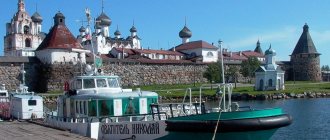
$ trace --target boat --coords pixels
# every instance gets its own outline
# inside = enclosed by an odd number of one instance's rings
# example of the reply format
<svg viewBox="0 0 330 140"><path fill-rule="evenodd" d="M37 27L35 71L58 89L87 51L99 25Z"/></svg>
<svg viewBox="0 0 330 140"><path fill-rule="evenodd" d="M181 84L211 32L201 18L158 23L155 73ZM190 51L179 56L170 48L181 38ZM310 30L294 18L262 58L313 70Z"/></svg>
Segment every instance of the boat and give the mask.
<svg viewBox="0 0 330 140"><path fill-rule="evenodd" d="M19 88L14 91L10 92L9 93L10 110L9 110L11 118L19 120L38 119L43 119L44 117L44 112L43 107L44 109L43 102L43 98L33 92L28 92L28 88L25 84L25 77L24 62L21 66L21 70L22 80L20 86L19 84Z"/></svg>
<svg viewBox="0 0 330 140"><path fill-rule="evenodd" d="M46 117L46 123L50 126L71 131L75 133L97 139L124 139L134 137L140 139L154 139L166 135L165 128L165 123L163 119L157 119L152 115L150 106L154 104L158 104L158 94L154 92L128 89L121 88L119 76L104 74L101 69L95 70L90 65L86 65L85 75L76 76L64 84L65 89L64 94L59 96L57 100L57 111L49 113Z"/></svg>
<svg viewBox="0 0 330 140"><path fill-rule="evenodd" d="M217 110L213 112L212 111L206 112L205 109L198 108L190 102L190 106L193 105L197 113L180 116L169 117L165 122L167 126L166 131L170 133L164 137L159 139L242 139L246 140L251 139L258 139L265 140L270 139L277 129L290 125L292 122L292 117L289 115L284 113L281 108L256 109L252 109L249 107L239 107L238 102L231 102L231 98L232 84L223 84L217 86L222 89L223 93L221 95L218 108L212 110ZM200 86L200 91L204 87ZM228 96L228 100L224 99ZM202 107L201 105L198 106Z"/></svg>

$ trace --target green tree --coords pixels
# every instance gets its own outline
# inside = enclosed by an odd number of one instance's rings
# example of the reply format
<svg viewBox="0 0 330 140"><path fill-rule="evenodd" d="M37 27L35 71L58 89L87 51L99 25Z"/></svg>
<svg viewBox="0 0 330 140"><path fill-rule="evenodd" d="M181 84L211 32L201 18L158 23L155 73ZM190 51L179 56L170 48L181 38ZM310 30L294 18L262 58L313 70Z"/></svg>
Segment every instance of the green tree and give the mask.
<svg viewBox="0 0 330 140"><path fill-rule="evenodd" d="M330 71L330 69L328 65L324 65L321 67L321 71Z"/></svg>
<svg viewBox="0 0 330 140"><path fill-rule="evenodd" d="M236 66L230 65L228 69L227 71L226 69L226 77L232 77L235 83L235 87L236 89L237 79L237 78L239 74L239 70Z"/></svg>
<svg viewBox="0 0 330 140"><path fill-rule="evenodd" d="M213 82L220 83L222 78L221 73L221 67L219 63L213 63L209 64L207 69L206 70L203 74L203 77L207 79L208 79L208 81L212 84Z"/></svg>
<svg viewBox="0 0 330 140"><path fill-rule="evenodd" d="M243 76L248 78L250 83L251 83L251 78L255 76L255 71L260 65L260 63L258 59L256 58L258 57L249 57L248 60L246 60L242 61L241 66L240 72Z"/></svg>

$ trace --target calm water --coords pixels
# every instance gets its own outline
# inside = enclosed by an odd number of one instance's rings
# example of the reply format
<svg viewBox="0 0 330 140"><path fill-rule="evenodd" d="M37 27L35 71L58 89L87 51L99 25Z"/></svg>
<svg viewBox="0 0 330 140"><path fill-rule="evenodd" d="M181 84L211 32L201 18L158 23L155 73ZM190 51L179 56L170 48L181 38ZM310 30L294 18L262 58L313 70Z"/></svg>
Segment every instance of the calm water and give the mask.
<svg viewBox="0 0 330 140"><path fill-rule="evenodd" d="M249 106L252 108L259 109L266 108L281 107L286 113L290 114L293 118L293 122L290 126L281 128L273 135L272 140L302 140L309 139L307 140L324 139L330 139L330 98L317 98L315 99L294 99L284 100L262 101L239 101L240 106ZM211 105L216 105L216 103L208 103Z"/></svg>

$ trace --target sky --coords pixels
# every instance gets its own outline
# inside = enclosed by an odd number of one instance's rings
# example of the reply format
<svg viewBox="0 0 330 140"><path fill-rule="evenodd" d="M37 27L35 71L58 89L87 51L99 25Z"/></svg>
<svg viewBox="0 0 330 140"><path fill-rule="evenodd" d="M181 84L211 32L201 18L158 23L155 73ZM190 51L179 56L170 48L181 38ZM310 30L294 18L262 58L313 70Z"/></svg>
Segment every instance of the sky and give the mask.
<svg viewBox="0 0 330 140"><path fill-rule="evenodd" d="M290 61L290 56L303 30L303 27L306 22L309 26L310 33L318 52L321 53L321 65L330 65L330 52L328 48L330 44L330 1L324 0L216 0L103 0L104 11L111 19L110 33L112 37L117 25L124 38L130 35L129 29L133 26L133 22L138 31L137 33L141 40L142 48L159 49L168 49L180 44L179 32L184 26L186 20L186 25L193 32L190 41L202 40L216 44L220 38L223 42L223 47L231 51L255 50L256 43L259 39L263 51L267 50L271 44L272 48L277 52L276 60L281 61ZM66 24L72 33L76 36L79 34L79 29L82 24L81 20L86 20L84 9L89 7L92 17L96 18L102 11L102 0L24 0L26 9L30 16L36 11L43 17L42 31L47 33L53 24L53 17L59 11L65 15L66 19ZM5 24L11 20L13 16L17 11L17 6L18 0L3 0L0 6L0 35L4 37L6 28ZM3 56L3 37L0 41L0 55Z"/></svg>

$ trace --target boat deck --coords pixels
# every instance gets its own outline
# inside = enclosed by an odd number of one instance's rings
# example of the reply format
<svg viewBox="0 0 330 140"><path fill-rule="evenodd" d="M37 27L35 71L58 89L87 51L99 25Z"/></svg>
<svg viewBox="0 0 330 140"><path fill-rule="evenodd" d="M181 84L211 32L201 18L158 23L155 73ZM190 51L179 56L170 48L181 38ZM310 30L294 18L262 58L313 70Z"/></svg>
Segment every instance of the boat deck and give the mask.
<svg viewBox="0 0 330 140"><path fill-rule="evenodd" d="M80 136L76 134L71 133L68 131L64 131L46 127L32 123L31 123L24 121L20 122L18 121L15 121L11 122L0 122L0 139L3 140L20 140L24 139L25 140L46 140L44 139L51 140L90 140L92 139L86 137Z"/></svg>

